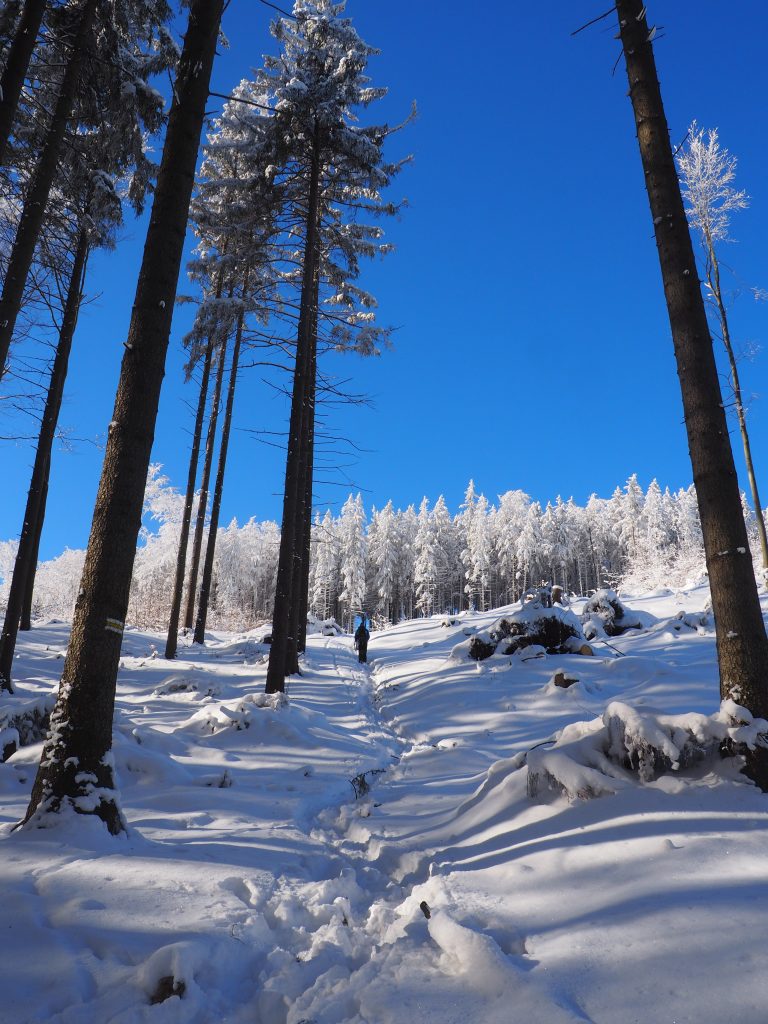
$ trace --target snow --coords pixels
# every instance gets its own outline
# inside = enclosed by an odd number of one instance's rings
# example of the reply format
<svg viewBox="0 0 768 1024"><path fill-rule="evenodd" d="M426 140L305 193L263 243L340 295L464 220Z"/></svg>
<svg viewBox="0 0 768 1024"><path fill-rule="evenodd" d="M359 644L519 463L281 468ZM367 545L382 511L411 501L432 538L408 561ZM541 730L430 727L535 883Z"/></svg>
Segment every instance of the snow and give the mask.
<svg viewBox="0 0 768 1024"><path fill-rule="evenodd" d="M114 759L129 835L113 839L99 820L69 812L53 828L12 830L26 808L42 744L31 734L0 769L0 829L3 882L0 923L5 942L0 1022L246 1024L505 1024L518 1019L537 1023L763 1022L768 994L768 800L738 773L739 760L719 758L716 741L729 735L752 742L762 726L731 701L720 706L708 593L700 589L625 597L645 625L586 655L494 656L479 663L450 656L469 630L480 634L513 609L418 619L371 635L368 667L357 663L350 636L311 634L302 676L291 679L287 698L264 695L268 630L211 635L204 649L183 646L173 663L152 655L163 638L128 626L123 645L115 722ZM21 638L15 672L19 695L1 697L0 723L19 707L49 710L67 639L66 624L40 623ZM638 774L612 760L619 740L628 754L659 745L671 764ZM570 794L529 781L544 767L554 777L568 776ZM577 681L566 690L551 684L557 670ZM691 737L703 748L695 760L681 755Z"/></svg>

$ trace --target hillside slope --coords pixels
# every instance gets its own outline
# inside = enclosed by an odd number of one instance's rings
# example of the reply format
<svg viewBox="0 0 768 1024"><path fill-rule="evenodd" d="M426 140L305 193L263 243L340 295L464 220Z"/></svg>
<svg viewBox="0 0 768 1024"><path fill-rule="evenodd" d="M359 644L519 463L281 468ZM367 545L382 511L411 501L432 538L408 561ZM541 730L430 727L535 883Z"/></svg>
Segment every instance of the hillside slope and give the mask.
<svg viewBox="0 0 768 1024"><path fill-rule="evenodd" d="M762 907L768 894L768 800L738 775L736 761L714 757L645 782L623 775L614 794L581 801L548 790L529 797L526 751L554 749L546 743L572 722L594 723L611 702L672 715L716 713L719 705L713 632L677 618L678 612L702 613L707 594L702 590L627 601L647 627L594 647L597 655L499 656L475 663L454 648L501 613L410 621L371 637L369 667L358 666L349 637L312 638L301 677L291 681L287 701L264 697L265 651L258 634L212 634L204 650L184 649L172 664L155 655L161 638L131 629L126 636L119 685L114 750L130 837L112 840L99 823L74 816L50 831L10 831L26 806L41 745L25 746L0 767L4 959L0 1022L16 1022L236 1022L264 1024L507 1024L511 1020L624 1024L636 1021L764 1021L768 990L768 929ZM60 672L68 628L41 624L23 642L17 670L19 696L2 698L2 711L49 694ZM565 690L552 684L557 670L578 681Z"/></svg>

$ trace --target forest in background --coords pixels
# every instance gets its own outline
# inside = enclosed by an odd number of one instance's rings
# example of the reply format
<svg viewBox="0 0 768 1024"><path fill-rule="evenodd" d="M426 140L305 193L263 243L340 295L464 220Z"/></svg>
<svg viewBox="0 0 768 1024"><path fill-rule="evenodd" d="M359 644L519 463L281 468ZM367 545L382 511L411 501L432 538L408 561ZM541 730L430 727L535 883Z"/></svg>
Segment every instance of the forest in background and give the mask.
<svg viewBox="0 0 768 1024"><path fill-rule="evenodd" d="M635 474L608 499L593 495L584 506L559 498L543 506L521 490L507 491L493 504L470 483L461 508L452 514L442 497L396 510L391 503L366 511L361 495L350 495L338 514L317 514L313 524L310 576L310 611L321 619L333 618L348 627L363 609L380 625L406 618L471 608L482 611L518 600L525 590L544 581L557 583L570 593L585 595L606 585L635 592L690 585L706 577L700 522L693 486L672 493L653 480L644 491ZM271 618L280 535L277 523L251 520L241 525L236 520L218 529L209 622L213 629L249 629ZM156 466L152 467L146 492L145 519L132 580L129 623L140 628L163 629L168 621L184 499ZM41 564L36 578L33 612L39 618L69 619L77 596L85 552L71 549ZM5 600L15 557L16 541L0 543L0 603ZM752 550L758 552L756 518L744 497L743 508Z"/></svg>

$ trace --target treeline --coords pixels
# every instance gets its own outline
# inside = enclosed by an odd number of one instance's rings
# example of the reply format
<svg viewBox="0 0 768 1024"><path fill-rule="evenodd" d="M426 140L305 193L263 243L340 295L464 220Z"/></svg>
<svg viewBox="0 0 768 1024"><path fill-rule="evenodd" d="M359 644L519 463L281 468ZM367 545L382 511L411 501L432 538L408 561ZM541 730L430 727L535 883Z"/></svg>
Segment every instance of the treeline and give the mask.
<svg viewBox="0 0 768 1024"><path fill-rule="evenodd" d="M681 586L705 577L705 562L694 488L663 491L654 479L645 492L634 475L608 499L593 495L585 505L559 499L544 506L520 490L507 491L493 505L470 484L461 507L452 515L441 496L432 504L425 497L419 508L395 509L391 502L367 513L360 496L349 496L339 514L316 515L312 533L309 607L313 614L351 625L355 614L364 609L379 623L472 607L482 610L516 601L526 589L543 581L557 582L569 592L585 594L609 585L637 592L663 586ZM216 629L246 629L271 619L280 539L277 523L250 521L219 528L212 577L209 624ZM184 501L154 466L147 490L145 527L135 561L128 621L135 626L161 630L167 626ZM38 568L32 612L39 618L70 618L77 594L85 552L69 550ZM1 601L6 598L14 544L0 544ZM753 552L759 551L756 518L744 501L744 511Z"/></svg>

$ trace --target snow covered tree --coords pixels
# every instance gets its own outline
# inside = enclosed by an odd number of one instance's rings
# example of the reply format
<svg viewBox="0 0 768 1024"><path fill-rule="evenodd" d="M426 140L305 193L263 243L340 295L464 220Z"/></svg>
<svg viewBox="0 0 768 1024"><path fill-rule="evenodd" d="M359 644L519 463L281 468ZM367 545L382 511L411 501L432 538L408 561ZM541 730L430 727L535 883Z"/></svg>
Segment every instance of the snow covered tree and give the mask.
<svg viewBox="0 0 768 1024"><path fill-rule="evenodd" d="M470 607L476 607L477 603L473 595L472 587L467 581L467 576L470 566L469 537L472 527L472 523L475 512L477 497L473 480L470 479L457 518L457 526L461 544L460 557L463 568L463 579L462 588Z"/></svg>
<svg viewBox="0 0 768 1024"><path fill-rule="evenodd" d="M308 577L300 563L307 555L311 455L307 449L312 433L314 382L318 325L325 319L329 340L336 346L371 354L388 334L374 323L373 298L357 287L360 258L387 252L379 225L365 225L361 215L393 214L397 207L383 201L382 193L401 166L384 162L383 145L391 130L385 125L359 126L356 115L385 93L371 86L365 70L374 50L360 39L349 20L342 17L343 5L326 0L295 0L292 19L278 18L271 31L282 45L280 57L268 57L257 81L271 98L281 160L276 173L291 182L292 203L303 213L299 232L303 245L298 257L301 279L295 367L288 438L280 553L267 684L267 692L282 691L286 674L298 668L297 610L305 601L298 589ZM322 291L335 312L322 312Z"/></svg>
<svg viewBox="0 0 768 1024"><path fill-rule="evenodd" d="M617 0L616 8L639 147L654 228L678 369L689 447L699 507L716 627L722 699L733 699L758 717L768 717L768 640L761 611L741 507L739 491L711 337L666 120L651 41L653 37L642 0ZM768 748L758 748L747 756L747 772L763 789L768 790Z"/></svg>
<svg viewBox="0 0 768 1024"><path fill-rule="evenodd" d="M412 618L414 614L416 596L415 573L416 550L415 546L418 527L418 517L414 505L409 505L404 511L398 510L396 514L396 522L398 545L396 576L397 583L394 601L396 618Z"/></svg>
<svg viewBox="0 0 768 1024"><path fill-rule="evenodd" d="M167 67L174 55L165 26L171 12L164 0L82 0L50 11L53 24L44 53L39 54L40 62L55 68L63 66L62 74L42 96L37 96L36 105L52 109L23 198L23 207L9 256L0 302L0 377L4 369L51 190L60 165L67 132L105 129L124 145L129 136L137 186L143 193L151 166L144 153L146 132L156 132L163 120L163 99L148 83L147 78Z"/></svg>
<svg viewBox="0 0 768 1024"><path fill-rule="evenodd" d="M376 599L375 610L389 619L393 624L397 622L398 562L398 538L397 521L391 499L381 511L373 510L369 528L368 545L368 553L372 564L374 577L373 583Z"/></svg>
<svg viewBox="0 0 768 1024"><path fill-rule="evenodd" d="M492 542L487 500L484 495L480 495L475 504L466 527L466 547L462 552L462 559L465 565L467 582L464 588L470 599L470 606L482 611L487 610L491 578Z"/></svg>
<svg viewBox="0 0 768 1024"><path fill-rule="evenodd" d="M695 488L691 486L686 489L680 489L674 497L674 512L675 550L673 583L682 586L697 581L705 575L704 569L705 561L702 539L701 526L696 497Z"/></svg>
<svg viewBox="0 0 768 1024"><path fill-rule="evenodd" d="M748 197L745 191L734 188L737 159L719 145L717 129L706 131L693 122L689 130L687 142L676 158L683 187L683 195L690 224L697 233L704 253L704 278L720 338L726 351L735 410L741 438L760 547L763 573L768 580L768 538L756 478L736 356L731 335L727 306L722 284L719 246L729 240L730 213L748 207Z"/></svg>
<svg viewBox="0 0 768 1024"><path fill-rule="evenodd" d="M317 519L314 526L315 542L315 555L311 575L311 608L318 617L325 619L335 616L337 598L340 587L340 545L337 533L337 525L328 509L322 520Z"/></svg>
<svg viewBox="0 0 768 1024"><path fill-rule="evenodd" d="M521 590L525 591L533 583L539 583L543 569L539 558L541 546L541 527L542 511L540 503L535 500L528 508L517 542L517 559L520 566L521 578Z"/></svg>
<svg viewBox="0 0 768 1024"><path fill-rule="evenodd" d="M438 578L438 556L433 517L430 511L428 500L424 497L420 506L417 523L417 530L414 540L414 581L416 597L415 606L425 617L432 613Z"/></svg>
<svg viewBox="0 0 768 1024"><path fill-rule="evenodd" d="M447 508L443 495L439 495L432 510L431 515L436 560L435 599L435 607L441 610L457 608L461 606L461 582L463 575L460 559L461 540L454 521Z"/></svg>
<svg viewBox="0 0 768 1024"><path fill-rule="evenodd" d="M517 540L522 530L531 498L521 490L506 491L499 498L498 510L495 522L495 555L499 570L502 593L506 601L515 601L520 595L520 586L518 576L519 568Z"/></svg>
<svg viewBox="0 0 768 1024"><path fill-rule="evenodd" d="M342 588L339 599L344 609L344 621L349 629L353 627L355 614L364 610L364 604L366 584L365 576L366 560L366 519L361 494L354 497L350 495L342 507L338 530L340 569Z"/></svg>

